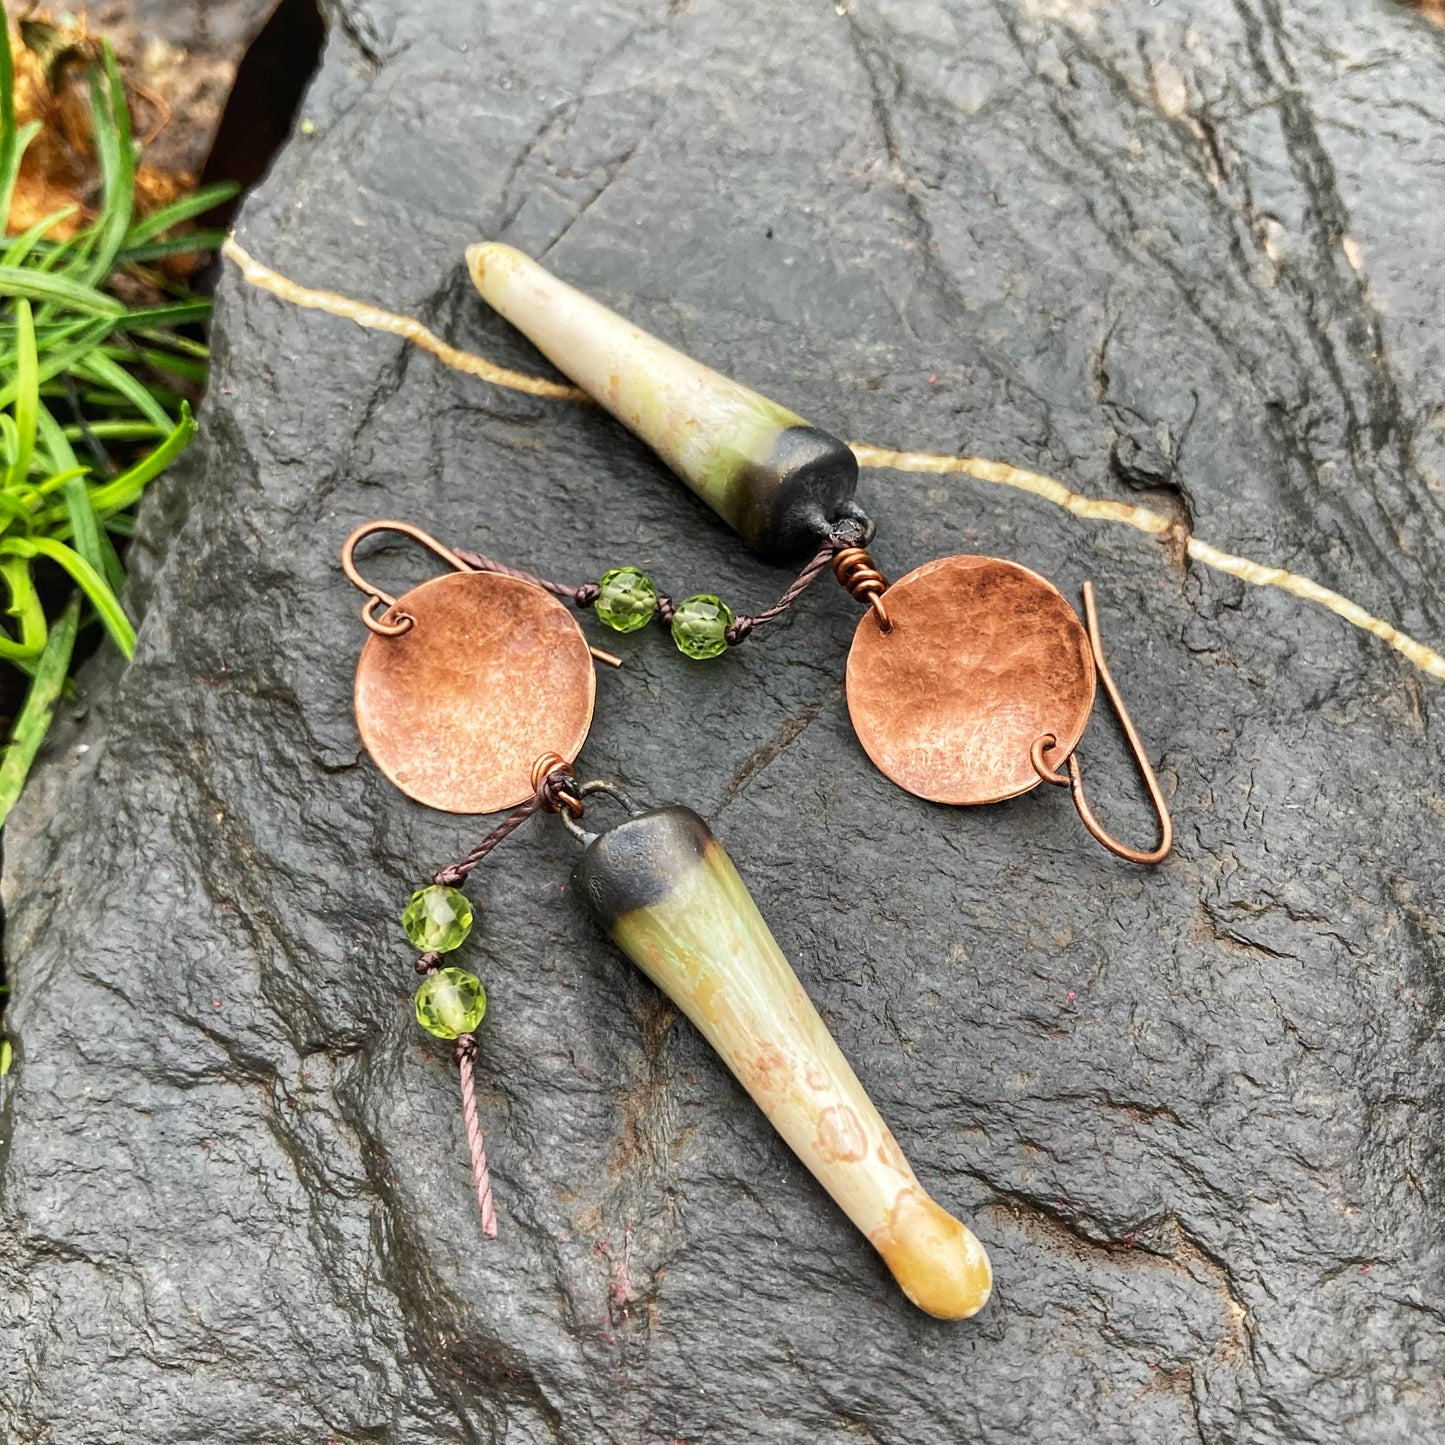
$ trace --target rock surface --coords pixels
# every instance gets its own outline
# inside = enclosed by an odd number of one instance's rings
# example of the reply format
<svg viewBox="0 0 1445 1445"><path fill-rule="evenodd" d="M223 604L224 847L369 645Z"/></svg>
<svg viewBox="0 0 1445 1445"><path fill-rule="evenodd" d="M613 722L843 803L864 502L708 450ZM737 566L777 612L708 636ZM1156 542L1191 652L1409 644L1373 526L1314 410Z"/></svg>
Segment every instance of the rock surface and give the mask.
<svg viewBox="0 0 1445 1445"><path fill-rule="evenodd" d="M564 890L574 846L535 821L473 880L482 926L465 952L492 995L479 1073L503 1235L484 1246L469 1192L452 1069L408 1017L411 956L392 919L413 880L466 848L478 826L410 806L360 756L347 699L361 631L335 552L351 525L384 514L568 580L635 561L676 594L709 588L755 610L783 585L597 412L487 388L394 340L253 291L225 274L202 442L146 508L133 602L146 615L135 665L93 674L88 714L57 744L5 840L13 1070L4 1082L0 1433L11 1442L887 1442L1392 1442L1445 1440L1445 982L1438 886L1445 869L1445 694L1398 653L1322 609L1183 560L1178 548L978 481L866 470L859 495L881 522L877 559L893 573L952 549L1015 555L1070 591L1094 577L1115 669L1162 769L1179 828L1175 858L1146 875L1103 854L1054 792L967 814L911 800L872 772L852 737L839 687L854 608L821 585L786 623L711 666L685 664L657 631L619 642L627 667L602 677L588 768L706 812L923 1179L986 1240L999 1277L995 1302L966 1326L921 1317L686 1024L600 938ZM1178 516L1216 547L1301 570L1427 641L1445 640L1445 232L1445 32L1388 3L935 4L340 0L303 129L242 214L241 242L291 276L418 314L453 341L525 367L536 358L469 294L461 253L478 236L510 240L660 333L855 441L994 457ZM1098 720L1083 745L1096 791L1123 832L1148 831L1112 728ZM397 548L374 566L402 586L428 564Z"/></svg>

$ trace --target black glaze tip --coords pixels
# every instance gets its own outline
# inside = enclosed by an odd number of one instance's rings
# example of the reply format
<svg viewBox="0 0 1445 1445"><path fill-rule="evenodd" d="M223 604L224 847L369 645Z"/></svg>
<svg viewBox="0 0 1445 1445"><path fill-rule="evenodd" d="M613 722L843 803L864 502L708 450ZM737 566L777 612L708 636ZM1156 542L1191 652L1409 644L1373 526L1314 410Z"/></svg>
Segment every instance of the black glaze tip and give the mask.
<svg viewBox="0 0 1445 1445"><path fill-rule="evenodd" d="M765 462L744 462L739 470L737 530L754 550L773 561L793 561L806 552L816 551L838 521L850 516L867 520L852 500L858 477L857 459L845 442L816 427L801 424L780 430Z"/></svg>
<svg viewBox="0 0 1445 1445"><path fill-rule="evenodd" d="M572 885L602 925L610 931L622 915L657 904L700 863L708 846L716 841L702 818L689 808L671 804L627 819L597 835L583 852L572 874Z"/></svg>

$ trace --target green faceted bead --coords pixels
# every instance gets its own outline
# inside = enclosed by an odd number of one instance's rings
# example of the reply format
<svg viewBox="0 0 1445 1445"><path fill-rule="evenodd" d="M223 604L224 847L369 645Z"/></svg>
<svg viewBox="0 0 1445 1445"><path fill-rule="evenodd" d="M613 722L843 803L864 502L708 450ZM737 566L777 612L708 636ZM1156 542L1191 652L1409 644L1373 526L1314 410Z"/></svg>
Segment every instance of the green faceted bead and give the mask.
<svg viewBox="0 0 1445 1445"><path fill-rule="evenodd" d="M415 1016L418 1023L433 1035L445 1039L454 1039L462 1034L474 1032L486 1013L486 995L480 980L469 972L453 967L448 967L428 976L422 983L415 994Z"/></svg>
<svg viewBox="0 0 1445 1445"><path fill-rule="evenodd" d="M621 633L629 633L645 627L657 610L657 594L652 580L635 567L621 567L606 572L599 581L600 594L594 604L594 612L605 625Z"/></svg>
<svg viewBox="0 0 1445 1445"><path fill-rule="evenodd" d="M687 598L677 605L671 625L672 638L683 655L703 661L717 656L727 649L726 631L733 621L733 613L716 595L699 594Z"/></svg>
<svg viewBox="0 0 1445 1445"><path fill-rule="evenodd" d="M435 884L423 888L414 893L401 915L401 923L411 943L424 952L449 952L460 946L466 939L472 927L473 912L467 897L459 889Z"/></svg>

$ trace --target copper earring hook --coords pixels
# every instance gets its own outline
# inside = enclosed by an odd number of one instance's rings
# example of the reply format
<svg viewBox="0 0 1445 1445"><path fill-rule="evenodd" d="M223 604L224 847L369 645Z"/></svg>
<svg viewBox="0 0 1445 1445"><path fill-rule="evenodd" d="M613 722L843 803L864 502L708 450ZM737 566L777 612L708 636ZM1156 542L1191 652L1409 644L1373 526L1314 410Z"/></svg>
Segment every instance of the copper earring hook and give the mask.
<svg viewBox="0 0 1445 1445"><path fill-rule="evenodd" d="M384 531L396 532L420 543L460 573L474 571L461 558L429 534L414 525L396 520L380 519L363 524L351 533L342 546L340 560L343 571L351 583L369 598L362 606L361 617L368 629L379 636L392 637L402 635L410 629L414 620L407 613L399 613L395 622L389 623L374 615L376 606L381 603L389 610L396 606L396 599L385 591L366 581L357 567L354 556L356 546L367 536Z"/></svg>
<svg viewBox="0 0 1445 1445"><path fill-rule="evenodd" d="M389 531L403 535L421 544L459 573L468 574L493 570L472 565L424 530L412 524L393 519L377 519L364 524L353 531L343 543L340 556L341 567L350 582L368 597L359 614L368 629L379 636L396 637L408 632L416 620L404 611L397 611L395 621L390 623L375 615L378 604L389 610L397 608L397 599L367 581L357 567L354 555L357 545L366 537L375 533ZM622 658L589 644L587 649L594 659L615 668L622 665ZM503 573L546 588L530 575L498 568Z"/></svg>
<svg viewBox="0 0 1445 1445"><path fill-rule="evenodd" d="M380 603L389 612L396 607L396 599L388 593L366 581L356 566L354 555L356 546L367 536L382 531L393 531L416 540L461 572L471 571L457 556L431 536L413 525L395 520L374 520L355 529L345 541L341 551L341 566L349 581L367 596L360 613L363 622L370 631L382 637L395 637L407 633L415 621L408 613L398 612L394 622L389 623L376 615L375 610Z"/></svg>
<svg viewBox="0 0 1445 1445"><path fill-rule="evenodd" d="M1133 863L1149 865L1161 862L1172 850L1173 836L1172 819L1155 774L1105 659L1092 582L1085 581L1083 588L1087 629L1095 664L1117 718L1124 732L1156 813L1160 830L1160 843L1151 851L1138 850L1116 840L1100 824L1085 795L1081 770L1076 753L1072 751L1065 760L1066 774L1054 771L1043 759L1043 752L1056 741L1052 734L1043 734L1030 745L1030 760L1042 781L1068 787L1082 822L1095 839L1116 855Z"/></svg>

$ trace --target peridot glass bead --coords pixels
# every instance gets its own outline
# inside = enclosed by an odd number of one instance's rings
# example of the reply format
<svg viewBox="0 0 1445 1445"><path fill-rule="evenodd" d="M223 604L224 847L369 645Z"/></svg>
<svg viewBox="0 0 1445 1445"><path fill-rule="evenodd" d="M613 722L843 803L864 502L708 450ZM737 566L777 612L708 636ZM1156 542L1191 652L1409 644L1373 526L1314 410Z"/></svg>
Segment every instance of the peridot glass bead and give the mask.
<svg viewBox="0 0 1445 1445"><path fill-rule="evenodd" d="M594 612L605 625L621 633L630 633L645 626L657 611L657 596L654 584L650 578L634 566L611 569L598 580L599 595L594 604Z"/></svg>
<svg viewBox="0 0 1445 1445"><path fill-rule="evenodd" d="M719 597L709 594L699 594L686 598L676 606L670 632L675 644L684 655L699 660L706 660L717 656L727 649L726 633L733 620L733 613Z"/></svg>
<svg viewBox="0 0 1445 1445"><path fill-rule="evenodd" d="M454 1039L463 1034L473 1032L483 1019L486 1011L486 997L484 987L475 975L455 967L448 967L428 976L422 983L415 994L415 1018L422 1027L439 1038Z"/></svg>
<svg viewBox="0 0 1445 1445"><path fill-rule="evenodd" d="M467 897L456 888L433 884L416 891L401 914L400 921L411 943L424 952L444 953L454 950L465 941L472 927L473 912Z"/></svg>

